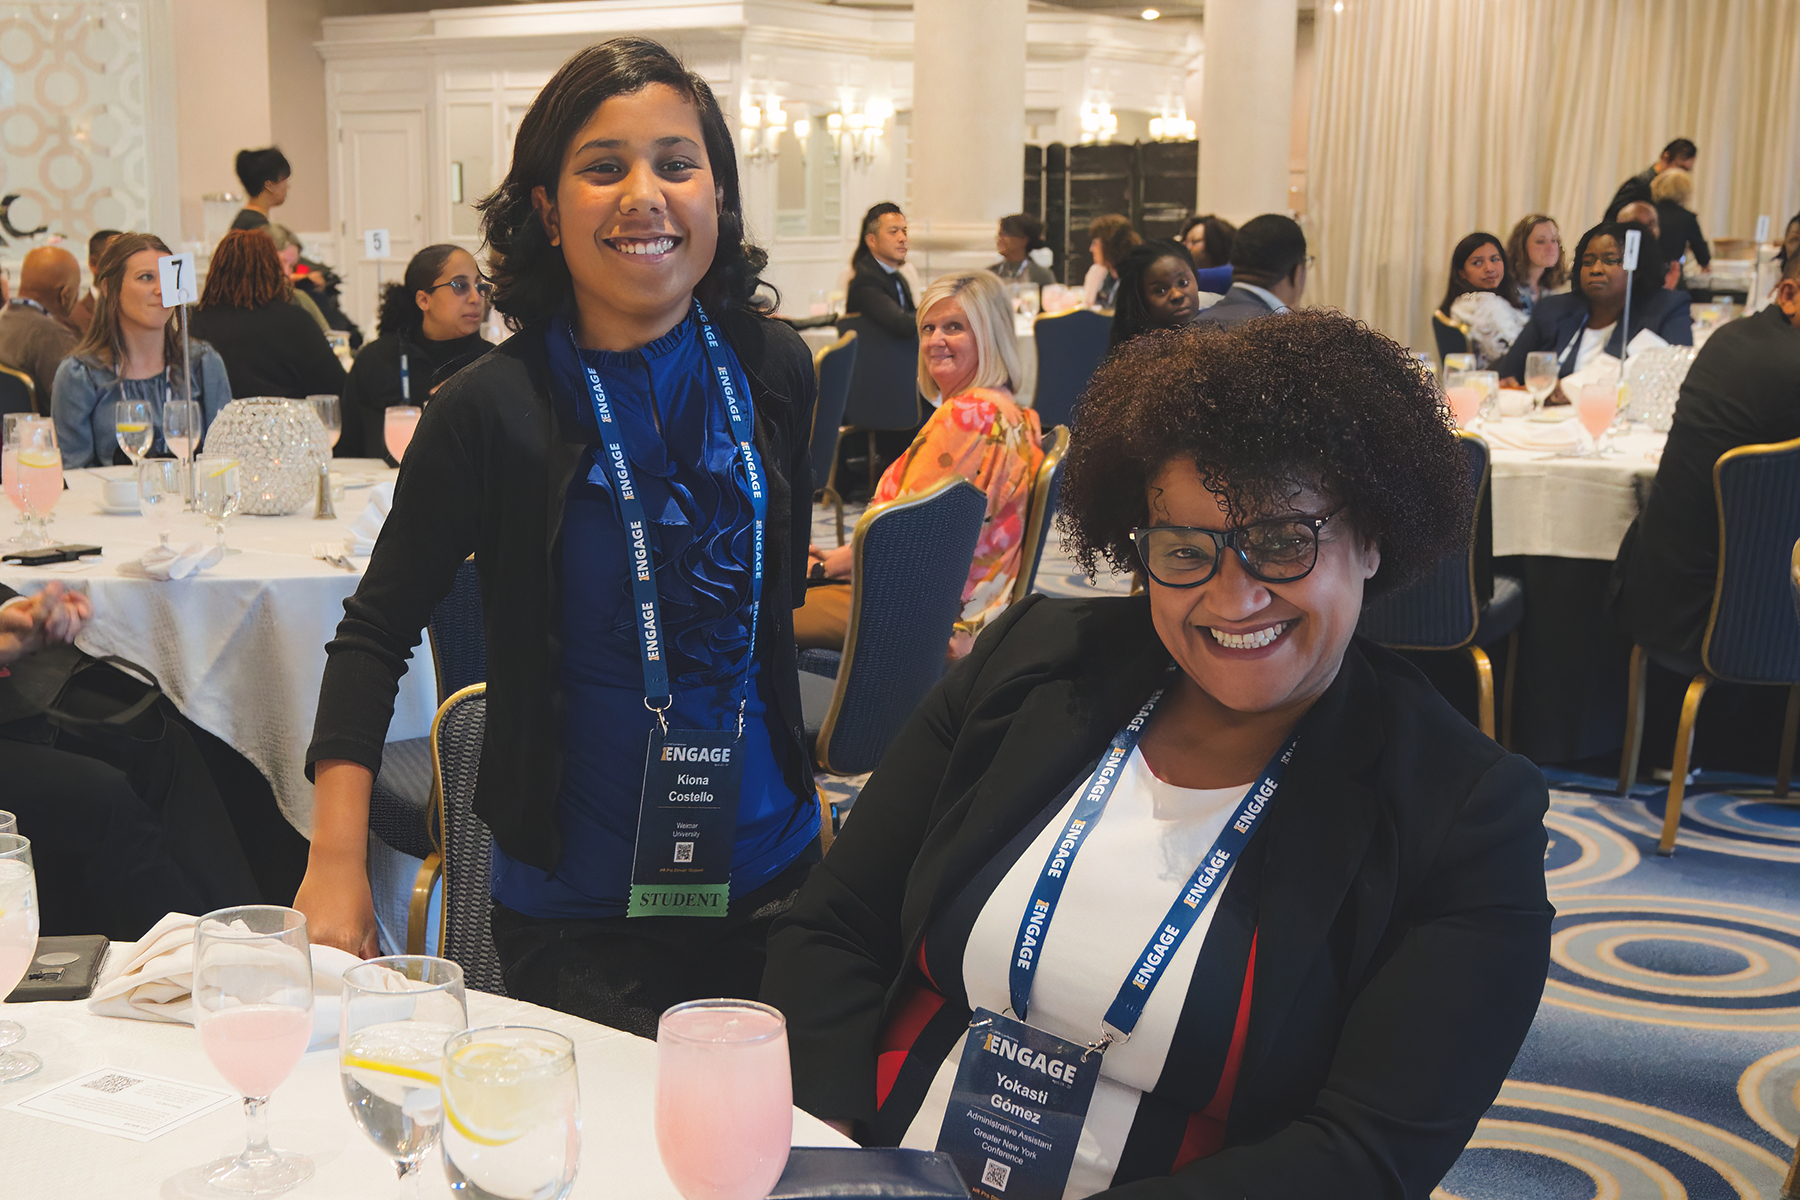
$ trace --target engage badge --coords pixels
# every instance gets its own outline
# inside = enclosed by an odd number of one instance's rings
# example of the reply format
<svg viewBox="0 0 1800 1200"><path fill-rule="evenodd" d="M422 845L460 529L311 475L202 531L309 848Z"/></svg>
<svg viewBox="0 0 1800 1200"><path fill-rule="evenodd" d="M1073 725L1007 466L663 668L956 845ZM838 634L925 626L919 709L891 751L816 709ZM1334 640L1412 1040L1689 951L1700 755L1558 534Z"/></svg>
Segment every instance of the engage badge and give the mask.
<svg viewBox="0 0 1800 1200"><path fill-rule="evenodd" d="M734 732L653 728L649 739L627 917L672 916L723 917L728 913L730 871L735 841L744 741Z"/></svg>

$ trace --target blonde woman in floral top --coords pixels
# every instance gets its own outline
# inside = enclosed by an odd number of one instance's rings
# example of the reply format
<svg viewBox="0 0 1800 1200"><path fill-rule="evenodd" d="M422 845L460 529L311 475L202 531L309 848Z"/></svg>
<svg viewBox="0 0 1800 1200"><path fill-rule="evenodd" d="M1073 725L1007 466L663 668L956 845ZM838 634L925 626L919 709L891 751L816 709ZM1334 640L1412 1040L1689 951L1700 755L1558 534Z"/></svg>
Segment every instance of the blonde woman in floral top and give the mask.
<svg viewBox="0 0 1800 1200"><path fill-rule="evenodd" d="M924 291L917 308L920 337L919 388L937 407L905 454L885 471L872 502L883 503L926 490L948 478L962 477L984 491L988 499L986 520L963 592L964 609L952 653L966 651L969 635L1007 607L1020 566L1027 511L1036 472L1044 456L1038 415L1014 401L1012 388L1021 375L1010 305L1000 281L986 271L941 276ZM796 636L801 648L841 649L848 625L853 550L847 545L826 553L812 547L813 573L844 583L809 588L805 606L796 613Z"/></svg>

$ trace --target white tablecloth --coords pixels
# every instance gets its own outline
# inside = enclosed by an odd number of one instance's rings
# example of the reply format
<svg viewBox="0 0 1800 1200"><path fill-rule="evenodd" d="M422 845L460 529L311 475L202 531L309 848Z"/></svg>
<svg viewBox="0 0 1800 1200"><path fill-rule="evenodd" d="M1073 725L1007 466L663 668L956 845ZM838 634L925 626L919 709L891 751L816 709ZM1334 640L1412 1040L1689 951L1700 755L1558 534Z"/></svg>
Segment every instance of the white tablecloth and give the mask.
<svg viewBox="0 0 1800 1200"><path fill-rule="evenodd" d="M55 508L51 532L58 542L101 545L104 558L42 569L0 564L0 581L28 595L53 578L86 588L94 604L94 620L78 641L90 654L117 654L151 669L182 713L244 754L268 779L284 813L300 832L309 834L313 791L303 771L329 641L361 576L312 558L313 542L343 543L348 525L367 505L367 488L350 488L336 505L339 521L315 521L310 506L288 517L235 516L227 525L227 545L242 550L202 574L164 583L134 573L138 558L158 541L143 517L101 512L101 480L132 476L130 467L68 471L69 488ZM423 641L401 685L390 740L426 736L436 705L436 682L428 641ZM377 460L337 460L333 467L350 483L395 476ZM213 538L198 514L177 514L170 542L176 545Z"/></svg>
<svg viewBox="0 0 1800 1200"><path fill-rule="evenodd" d="M1547 452L1509 449L1499 439L1529 429L1531 423L1516 417L1489 423L1492 464L1493 552L1496 556L1529 555L1610 561L1615 558L1622 537L1639 512L1648 481L1654 477L1666 434L1645 432L1613 434L1613 445L1622 453L1596 458L1548 457Z"/></svg>
<svg viewBox="0 0 1800 1200"><path fill-rule="evenodd" d="M514 1000L472 992L468 996L470 1024L519 1023L553 1029L575 1040L582 1109L582 1159L572 1197L595 1200L679 1200L658 1158L653 1126L654 1042ZM0 1109L0 1194L9 1197L105 1197L109 1200L180 1196L173 1179L190 1168L242 1149L245 1134L241 1105L228 1105L144 1144ZM120 1066L230 1091L208 1060L192 1027L94 1016L79 1001L5 1005L0 1015L23 1023L28 1035L18 1047L38 1054L46 1066L36 1076L0 1086L0 1105L102 1066ZM272 1144L311 1155L316 1174L286 1197L391 1200L400 1194L391 1163L353 1122L340 1091L336 1048L308 1053L292 1076L274 1092L269 1110ZM795 1110L794 1145L848 1146L852 1143L811 1116ZM422 1194L433 1198L450 1194L435 1154L422 1173Z"/></svg>

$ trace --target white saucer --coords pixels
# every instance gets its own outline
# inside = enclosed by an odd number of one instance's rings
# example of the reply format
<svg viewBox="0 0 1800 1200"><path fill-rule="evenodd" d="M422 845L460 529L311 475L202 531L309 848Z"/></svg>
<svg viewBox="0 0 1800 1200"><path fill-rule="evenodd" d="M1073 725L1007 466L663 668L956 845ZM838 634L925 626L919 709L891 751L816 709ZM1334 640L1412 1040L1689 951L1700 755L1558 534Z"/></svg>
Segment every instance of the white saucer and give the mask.
<svg viewBox="0 0 1800 1200"><path fill-rule="evenodd" d="M127 515L136 516L141 515L141 510L137 505L127 506L112 506L101 502L96 505L97 511L111 515Z"/></svg>
<svg viewBox="0 0 1800 1200"><path fill-rule="evenodd" d="M1556 409L1546 409L1529 415L1526 419L1537 423L1560 423L1569 419L1574 415L1572 411L1565 413L1561 411L1562 407L1573 407L1571 406L1560 406Z"/></svg>

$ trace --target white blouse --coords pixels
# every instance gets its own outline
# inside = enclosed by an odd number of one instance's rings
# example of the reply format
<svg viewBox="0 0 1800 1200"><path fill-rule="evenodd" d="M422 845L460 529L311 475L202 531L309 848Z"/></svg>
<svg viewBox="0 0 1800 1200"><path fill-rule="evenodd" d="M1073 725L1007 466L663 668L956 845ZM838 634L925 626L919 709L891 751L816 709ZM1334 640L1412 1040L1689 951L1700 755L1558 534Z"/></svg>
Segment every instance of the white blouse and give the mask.
<svg viewBox="0 0 1800 1200"><path fill-rule="evenodd" d="M1099 1036L1101 1019L1201 858L1208 851L1251 784L1221 789L1182 789L1158 779L1134 749L1100 821L1089 834L1069 873L1040 955L1027 1015L1030 1024L1071 1041L1090 1042ZM1065 1200L1079 1200L1110 1187L1142 1094L1159 1081L1204 939L1229 882L1229 870L1176 952L1160 985L1152 993L1130 1041L1107 1049L1064 1194ZM1047 856L1084 789L1077 789L995 888L975 922L963 957L963 978L970 1005L1002 1013L1010 1007L1009 970L1020 922ZM964 1048L960 1037L941 1065L901 1145L926 1150L935 1148Z"/></svg>
<svg viewBox="0 0 1800 1200"><path fill-rule="evenodd" d="M1494 363L1506 353L1523 330L1528 320L1527 312L1508 303L1497 292L1473 291L1462 294L1453 301L1449 315L1452 319L1468 326L1471 345L1487 363Z"/></svg>

